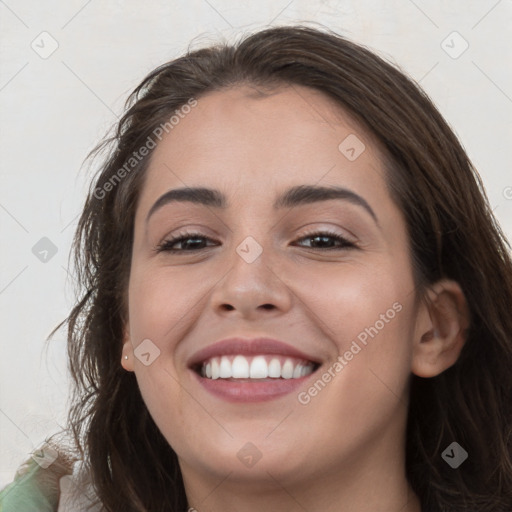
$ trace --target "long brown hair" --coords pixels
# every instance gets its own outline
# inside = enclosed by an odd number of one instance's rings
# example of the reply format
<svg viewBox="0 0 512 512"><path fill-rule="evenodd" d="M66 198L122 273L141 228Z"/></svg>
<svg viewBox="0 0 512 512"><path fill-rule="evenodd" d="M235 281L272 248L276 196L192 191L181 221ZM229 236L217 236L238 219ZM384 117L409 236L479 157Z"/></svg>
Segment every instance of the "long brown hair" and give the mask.
<svg viewBox="0 0 512 512"><path fill-rule="evenodd" d="M412 376L407 433L406 473L426 512L455 511L503 512L512 510L511 434L512 430L512 265L509 246L491 211L479 177L458 140L426 94L401 71L372 52L328 30L293 26L262 30L232 45L222 44L193 51L152 71L128 98L125 113L110 136L94 151L105 158L87 197L74 240L75 267L82 294L67 320L70 370L74 381L73 404L69 414L69 425L79 453L88 466L99 499L106 511L185 511L187 501L177 457L153 421L143 401L134 374L123 369L120 364L135 209L151 153L135 161L132 153L148 143L160 125L172 129L169 118L191 100L210 92L245 83L267 88L295 85L310 87L326 94L375 136L383 150L390 192L405 216L411 244L419 296L434 282L442 277L457 280L466 295L472 320L466 344L457 363L437 377L428 379ZM470 456L458 469L452 469L440 455L455 440Z"/></svg>

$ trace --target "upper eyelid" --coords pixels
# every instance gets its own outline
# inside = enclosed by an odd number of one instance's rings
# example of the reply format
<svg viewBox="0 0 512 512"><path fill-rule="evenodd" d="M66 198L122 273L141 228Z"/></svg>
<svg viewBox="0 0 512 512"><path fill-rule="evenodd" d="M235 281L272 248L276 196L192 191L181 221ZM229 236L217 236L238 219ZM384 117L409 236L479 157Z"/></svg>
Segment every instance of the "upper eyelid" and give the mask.
<svg viewBox="0 0 512 512"><path fill-rule="evenodd" d="M357 236L345 227L321 226L316 226L319 224L325 224L325 222L312 222L314 223L309 223L299 228L297 237L310 236L308 235L328 232L333 236L337 236L357 240ZM178 238L182 236L199 236L212 239L222 236L214 230L197 225L199 227L193 226L187 227L177 228L171 232L162 237L162 241L167 239ZM212 234L207 234L206 232L214 233ZM337 232L337 230L341 230L341 232Z"/></svg>

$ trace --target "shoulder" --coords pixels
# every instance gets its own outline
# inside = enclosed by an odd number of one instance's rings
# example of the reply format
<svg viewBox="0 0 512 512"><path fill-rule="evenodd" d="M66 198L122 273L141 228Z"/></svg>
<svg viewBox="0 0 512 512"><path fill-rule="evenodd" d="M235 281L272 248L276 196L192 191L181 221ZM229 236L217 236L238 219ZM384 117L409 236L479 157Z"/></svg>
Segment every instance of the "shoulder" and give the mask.
<svg viewBox="0 0 512 512"><path fill-rule="evenodd" d="M64 456L48 445L44 445L33 453L17 470L13 481L0 491L0 512L75 512L79 510L89 510L93 512L100 512L104 509L98 505L92 486L89 472L81 461Z"/></svg>

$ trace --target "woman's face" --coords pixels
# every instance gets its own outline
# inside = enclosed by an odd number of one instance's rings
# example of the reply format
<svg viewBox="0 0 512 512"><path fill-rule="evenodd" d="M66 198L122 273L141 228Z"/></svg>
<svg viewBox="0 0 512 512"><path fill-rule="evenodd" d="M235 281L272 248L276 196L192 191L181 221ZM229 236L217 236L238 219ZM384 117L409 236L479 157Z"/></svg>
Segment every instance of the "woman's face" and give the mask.
<svg viewBox="0 0 512 512"><path fill-rule="evenodd" d="M145 402L158 427L178 455L185 479L197 474L251 481L273 478L282 483L346 474L387 461L402 459L413 340L419 336L411 260L404 219L389 195L380 158L372 138L325 96L309 89L292 86L264 96L245 86L203 96L155 148L137 208L129 289L129 321L123 353L130 356L122 365L135 373ZM294 192L295 187L311 187L309 193ZM208 193L191 193L195 187L212 190ZM218 342L233 338L242 339L228 344ZM257 342L256 338L270 338L278 341Z"/></svg>

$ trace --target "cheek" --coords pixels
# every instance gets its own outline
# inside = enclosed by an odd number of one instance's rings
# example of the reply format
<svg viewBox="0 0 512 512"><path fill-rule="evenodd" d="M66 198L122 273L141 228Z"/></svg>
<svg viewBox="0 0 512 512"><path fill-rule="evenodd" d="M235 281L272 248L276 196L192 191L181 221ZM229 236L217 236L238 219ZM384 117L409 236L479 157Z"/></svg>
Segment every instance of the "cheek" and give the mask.
<svg viewBox="0 0 512 512"><path fill-rule="evenodd" d="M347 406L351 409L348 417L365 422L371 417L382 417L405 396L410 372L412 353L412 336L414 325L414 285L412 274L403 271L407 264L405 256L402 262L399 258L382 260L379 264L368 266L353 264L322 271L318 270L303 274L301 289L311 290L310 295L304 302L310 306L324 337L331 339L336 347L339 359L330 362L323 380L329 382L324 386L320 382L315 389L307 390L304 400L324 404L315 412L327 422L329 416L347 416ZM333 407L325 407L325 402L329 402ZM322 293L317 292L321 286ZM322 373L317 378L322 379Z"/></svg>
<svg viewBox="0 0 512 512"><path fill-rule="evenodd" d="M160 426L168 421L169 404L172 404L173 423L177 428L183 422L183 406L189 398L180 385L174 356L177 343L185 334L190 316L197 301L191 297L192 288L180 282L180 278L166 279L164 271L157 272L138 264L130 277L128 295L129 299L130 339L134 349L135 373L143 399L155 422ZM149 339L150 364L146 365L139 359L137 347L143 342L147 344Z"/></svg>
<svg viewBox="0 0 512 512"><path fill-rule="evenodd" d="M191 285L190 279L185 279L182 274L163 269L153 270L140 265L130 278L129 291L129 303L130 335L134 347L144 339L149 338L164 353L172 355L174 347L174 340L180 340L180 333L184 330L200 300L197 292L197 288Z"/></svg>
<svg viewBox="0 0 512 512"><path fill-rule="evenodd" d="M322 329L325 336L335 341L340 355L350 348L351 342L356 339L363 347L369 347L371 339L385 339L388 350L407 344L408 331L412 320L412 311L408 310L408 304L414 300L414 286L412 275L402 270L408 263L382 258L379 262L374 260L372 265L364 265L355 261L322 266L298 273L292 277L297 292L306 306L306 312L311 311L316 319L315 323Z"/></svg>

